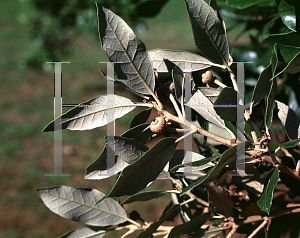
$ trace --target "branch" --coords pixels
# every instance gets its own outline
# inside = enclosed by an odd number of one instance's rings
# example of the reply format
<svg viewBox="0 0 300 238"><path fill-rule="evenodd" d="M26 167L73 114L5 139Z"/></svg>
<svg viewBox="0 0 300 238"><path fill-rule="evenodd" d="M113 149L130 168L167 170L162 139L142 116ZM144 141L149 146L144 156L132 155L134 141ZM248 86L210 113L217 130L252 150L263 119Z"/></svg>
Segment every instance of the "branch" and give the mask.
<svg viewBox="0 0 300 238"><path fill-rule="evenodd" d="M225 139L196 126L197 125L192 124L188 121L183 118L180 118L173 115L167 111L163 110L158 110L154 104L154 108L165 115L165 117L169 120L180 124L185 125L193 130L193 129L197 129L198 133L199 133L214 140L219 142L228 146L232 146L236 145L236 142L228 139Z"/></svg>
<svg viewBox="0 0 300 238"><path fill-rule="evenodd" d="M227 236L225 237L227 238L231 238L233 235L237 230L239 226L238 225L234 223L231 230Z"/></svg>
<svg viewBox="0 0 300 238"><path fill-rule="evenodd" d="M253 238L258 232L259 231L269 222L269 218L267 217L265 217L263 222L247 237L249 238Z"/></svg>

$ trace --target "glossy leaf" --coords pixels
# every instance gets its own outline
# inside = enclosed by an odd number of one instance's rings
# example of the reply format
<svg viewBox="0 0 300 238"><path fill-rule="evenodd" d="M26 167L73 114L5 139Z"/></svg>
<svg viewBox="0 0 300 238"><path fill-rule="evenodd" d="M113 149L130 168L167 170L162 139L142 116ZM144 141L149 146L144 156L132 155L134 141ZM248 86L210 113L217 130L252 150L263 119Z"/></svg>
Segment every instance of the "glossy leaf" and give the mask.
<svg viewBox="0 0 300 238"><path fill-rule="evenodd" d="M274 167L269 173L268 177L265 184L263 193L262 194L257 202L258 206L260 207L262 211L264 211L269 214L271 205L272 205L273 192L278 181L279 177L279 172L277 167Z"/></svg>
<svg viewBox="0 0 300 238"><path fill-rule="evenodd" d="M133 202L142 201L146 201L154 199L160 197L164 195L174 193L179 191L172 191L143 191L128 197L123 201L119 204L128 204Z"/></svg>
<svg viewBox="0 0 300 238"><path fill-rule="evenodd" d="M223 215L227 218L230 217L234 217L233 208L233 203L228 191L226 191L223 187L219 186L212 182L210 182L205 185L207 189L209 196L209 200L213 205L215 208L215 212L219 213Z"/></svg>
<svg viewBox="0 0 300 238"><path fill-rule="evenodd" d="M286 105L285 104L278 101L276 101L278 110L278 116L280 120L283 125L287 135L290 139L290 140L294 140L299 138L300 136L300 121L295 112Z"/></svg>
<svg viewBox="0 0 300 238"><path fill-rule="evenodd" d="M236 121L237 119L237 107L218 107L218 105L237 105L237 93L234 89L230 87L226 87L225 89L224 87L214 103L214 109L219 116L224 120L229 121Z"/></svg>
<svg viewBox="0 0 300 238"><path fill-rule="evenodd" d="M149 117L151 113L152 109L150 108L149 108L145 110L136 115L133 119L130 125L130 128L132 128L141 124L145 123Z"/></svg>
<svg viewBox="0 0 300 238"><path fill-rule="evenodd" d="M43 132L54 131L54 121L61 121L62 129L77 130L88 130L103 126L112 121L123 116L131 111L135 108L134 103L129 99L121 96L115 95L103 95L90 100L86 102L81 104L68 111L50 123L44 128ZM109 117L107 116L108 114L113 116Z"/></svg>
<svg viewBox="0 0 300 238"><path fill-rule="evenodd" d="M213 166L213 164L208 162L212 162L211 161L216 158L209 158L207 159L203 156L201 154L190 151L184 150L175 150L174 154L170 160L166 165L164 169L165 172L172 173L182 173L186 176L198 176L204 173L198 171L203 170L212 166ZM163 172L158 177L157 179L168 179Z"/></svg>
<svg viewBox="0 0 300 238"><path fill-rule="evenodd" d="M61 236L58 237L61 238L79 238L77 237L84 238L100 238L104 236L106 232L106 230L102 228L92 227L82 227L77 229L76 229L69 232Z"/></svg>
<svg viewBox="0 0 300 238"><path fill-rule="evenodd" d="M184 103L184 74L182 70L180 68L176 67L172 70L172 77L174 85L174 90L175 96L178 101L181 105L183 109Z"/></svg>
<svg viewBox="0 0 300 238"><path fill-rule="evenodd" d="M194 217L189 221L179 225L175 226L171 231L168 236L168 238L176 238L180 236L180 235L189 234L190 234L198 230L203 224L209 220L210 216L208 215L201 215L203 216L198 216Z"/></svg>
<svg viewBox="0 0 300 238"><path fill-rule="evenodd" d="M134 138L138 141L144 144L146 144L149 140L153 134L153 132L148 128L150 128L150 124L148 123L143 123L145 124L141 124L128 130L121 135L123 137L130 138Z"/></svg>
<svg viewBox="0 0 300 238"><path fill-rule="evenodd" d="M149 89L153 91L155 86L154 72L151 60L146 50L144 43L139 39L135 35L131 28L127 25L125 21L111 11L97 5L97 9L99 25L99 36L101 40L103 49L111 62L117 62L114 66L115 72L119 80L120 81L133 90L143 94L150 94Z"/></svg>
<svg viewBox="0 0 300 238"><path fill-rule="evenodd" d="M278 4L278 11L282 20L283 23L291 30L296 32L296 12L294 7L290 5L286 2L283 0L279 0L277 4Z"/></svg>
<svg viewBox="0 0 300 238"><path fill-rule="evenodd" d="M279 147L286 148L290 148L294 147L300 143L300 138L293 140L280 144Z"/></svg>
<svg viewBox="0 0 300 238"><path fill-rule="evenodd" d="M187 8L190 18L194 35L195 44L204 56L211 61L218 64L223 65L227 65L229 60L229 50L227 38L223 24L218 18L216 13L212 7L208 5L205 1L201 0L185 0Z"/></svg>
<svg viewBox="0 0 300 238"><path fill-rule="evenodd" d="M190 184L182 190L181 196L195 187L201 184L209 182L216 178L220 171L227 165L235 161L236 159L236 155L237 145L235 146L230 148L225 151L221 156L218 162L218 164L213 167L208 171L206 175L202 177L198 180L195 182ZM245 142L245 151L251 144L251 142Z"/></svg>
<svg viewBox="0 0 300 238"><path fill-rule="evenodd" d="M233 8L242 9L255 5L259 3L268 1L270 0L242 0L244 1L238 0L226 0L226 4L231 7Z"/></svg>
<svg viewBox="0 0 300 238"><path fill-rule="evenodd" d="M269 127L268 128L268 130L271 126L273 121L273 111L275 108L276 107L275 98L277 90L277 82L275 77L272 81L272 84L270 92L267 97L266 100L266 109L264 119L265 126Z"/></svg>
<svg viewBox="0 0 300 238"><path fill-rule="evenodd" d="M212 102L199 90L197 90L186 104L187 105L189 106L199 113L202 117L218 126L222 128L225 128L225 124L224 122L214 109Z"/></svg>
<svg viewBox="0 0 300 238"><path fill-rule="evenodd" d="M177 165L172 167L171 162L173 158L173 156L169 164L170 164L169 169L169 171L174 172L185 172L190 171L190 172L194 171L203 170L212 166L213 166L213 164L209 162L211 162L216 159L217 159L217 156L205 158L203 155L202 158L198 159L196 159L198 155L201 156L200 154L193 152L191 152L192 157L192 161L190 158L186 158L186 157L190 157L190 154L187 155L181 163ZM177 150L175 152L179 151L181 150ZM184 168L184 169L181 168L185 167Z"/></svg>
<svg viewBox="0 0 300 238"><path fill-rule="evenodd" d="M294 57L280 73L284 73L293 74L298 73L300 70L300 51L299 53L297 49L296 52L296 53Z"/></svg>
<svg viewBox="0 0 300 238"><path fill-rule="evenodd" d="M260 75L255 87L253 93L251 101L251 107L256 105L258 103L269 94L271 87L272 83L273 82L269 80L272 78L272 66L270 65L264 69Z"/></svg>
<svg viewBox="0 0 300 238"><path fill-rule="evenodd" d="M175 138L168 137L164 138L158 142L146 152L146 153L133 163L126 167L122 172L117 181L110 192L107 196L112 197L117 197L127 195L132 195L145 188L150 182L154 181L163 169L173 154L175 149L177 145ZM131 186L134 184L136 186Z"/></svg>
<svg viewBox="0 0 300 238"><path fill-rule="evenodd" d="M83 223L88 225L97 226L105 226L116 225L122 223L126 220L126 213L124 209L114 200L110 198L105 199L100 203L95 206L96 202L103 198L106 195L97 190L93 189L83 189L64 186L50 188L37 189L37 193L43 201L46 206L53 212L67 219Z"/></svg>
<svg viewBox="0 0 300 238"><path fill-rule="evenodd" d="M171 70L167 64L166 65L165 59L169 60L170 61L180 69L184 72L186 72L186 67L187 63L191 63L191 72L196 71L204 69L213 66L221 67L224 68L224 66L213 63L204 57L193 53L182 51L166 50L160 49L156 49L148 52L150 56L153 63L153 67L159 72L168 72Z"/></svg>
<svg viewBox="0 0 300 238"><path fill-rule="evenodd" d="M127 166L132 163L140 157L149 149L147 146L133 138L129 138L125 136L121 137L115 136L113 141L109 140L109 143L113 143L108 146L106 145L103 150L99 157L86 168L86 172L85 179L103 179L109 177L118 173L122 170ZM107 162L108 158L107 159L107 154L112 154L115 153L115 159L114 163L110 168Z"/></svg>
<svg viewBox="0 0 300 238"><path fill-rule="evenodd" d="M277 44L282 45L294 47L300 47L300 36L296 34L298 33L293 32L290 32L286 33L270 35L265 39L265 41L275 43L279 43Z"/></svg>

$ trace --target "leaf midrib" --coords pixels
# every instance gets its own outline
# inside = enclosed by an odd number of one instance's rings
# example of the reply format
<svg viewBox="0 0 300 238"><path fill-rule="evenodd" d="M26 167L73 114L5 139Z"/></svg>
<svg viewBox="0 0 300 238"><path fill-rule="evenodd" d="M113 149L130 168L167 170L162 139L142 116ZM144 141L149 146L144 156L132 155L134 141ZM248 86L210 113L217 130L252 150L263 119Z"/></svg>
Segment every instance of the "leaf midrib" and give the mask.
<svg viewBox="0 0 300 238"><path fill-rule="evenodd" d="M214 47L218 53L222 60L225 66L227 66L228 65L226 61L219 50L214 41L212 38L212 37L209 31L206 26L206 25L202 20L199 14L201 10L201 4L200 6L200 10L198 14L198 12L194 6L194 4L192 4L192 6L194 10L198 16L199 19L203 25L205 30L206 31L208 36ZM207 17L210 13L210 11L208 11L208 14Z"/></svg>

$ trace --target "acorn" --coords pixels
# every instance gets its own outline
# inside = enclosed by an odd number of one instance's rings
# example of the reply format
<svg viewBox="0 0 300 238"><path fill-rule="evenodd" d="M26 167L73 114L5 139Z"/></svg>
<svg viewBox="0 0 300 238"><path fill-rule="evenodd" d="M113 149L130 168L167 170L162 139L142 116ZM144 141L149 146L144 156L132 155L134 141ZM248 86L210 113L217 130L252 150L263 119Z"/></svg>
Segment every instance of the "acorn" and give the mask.
<svg viewBox="0 0 300 238"><path fill-rule="evenodd" d="M209 84L214 82L212 73L210 72L212 71L206 71L206 72L202 74L202 82L206 84Z"/></svg>
<svg viewBox="0 0 300 238"><path fill-rule="evenodd" d="M154 133L156 134L159 133L165 128L166 122L165 118L162 116L158 117L157 117L151 122L150 126L150 130Z"/></svg>

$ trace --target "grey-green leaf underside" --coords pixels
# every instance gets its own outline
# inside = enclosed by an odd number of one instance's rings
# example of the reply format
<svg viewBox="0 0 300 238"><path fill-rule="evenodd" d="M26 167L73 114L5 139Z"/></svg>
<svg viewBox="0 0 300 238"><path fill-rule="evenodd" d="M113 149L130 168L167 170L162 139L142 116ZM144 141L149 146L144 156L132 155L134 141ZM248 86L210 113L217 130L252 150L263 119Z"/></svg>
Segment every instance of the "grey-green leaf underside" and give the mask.
<svg viewBox="0 0 300 238"><path fill-rule="evenodd" d="M75 221L94 226L103 226L116 225L121 223L125 221L126 213L124 209L114 200L110 198L105 199L99 204L95 205L97 201L98 201L105 196L105 194L95 189L84 189L76 188L65 186L61 186L57 187L41 189L37 189L37 193L41 198L46 206L53 212L65 218Z"/></svg>
<svg viewBox="0 0 300 238"><path fill-rule="evenodd" d="M61 120L62 129L77 130L88 130L103 126L114 120L123 116L135 108L134 103L130 99L120 96L111 94L113 95L104 95L97 97L79 105L68 111L50 123L43 131L45 132L50 131L54 131L54 122L57 120Z"/></svg>
<svg viewBox="0 0 300 238"><path fill-rule="evenodd" d="M223 68L224 66L213 63L204 57L193 53L182 51L167 50L161 49L154 49L156 50L151 50L148 52L152 61L153 65L154 68L159 72L169 72L168 67L165 62L165 58L173 63L184 72L186 72L186 66L188 62L192 65L188 68L190 68L191 72L204 69L213 66L221 67Z"/></svg>
<svg viewBox="0 0 300 238"><path fill-rule="evenodd" d="M136 36L132 30L123 19L118 16L111 11L103 7L97 5L99 26L99 33L102 44L102 47L111 62L117 62L114 66L115 72L119 80L125 84L126 86L139 93L146 94L150 94L149 89L153 91L155 86L154 72L151 60L146 50L145 44L138 38Z"/></svg>

